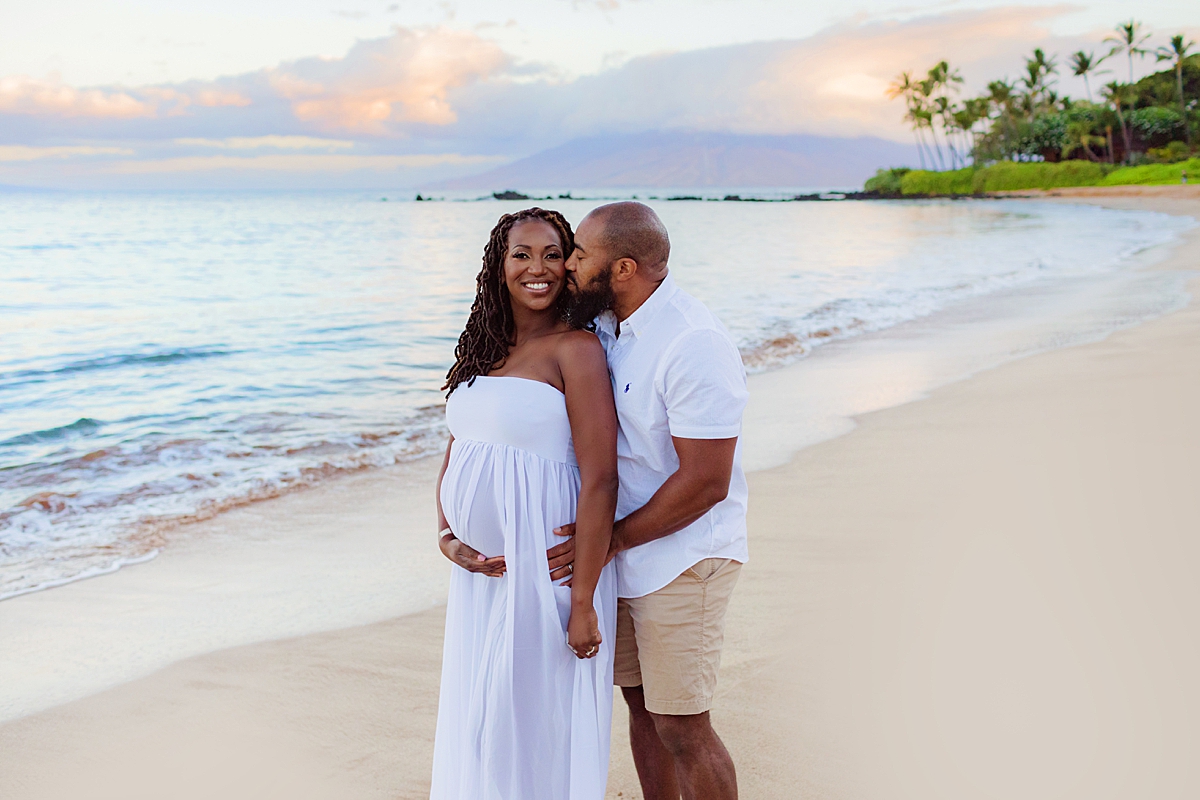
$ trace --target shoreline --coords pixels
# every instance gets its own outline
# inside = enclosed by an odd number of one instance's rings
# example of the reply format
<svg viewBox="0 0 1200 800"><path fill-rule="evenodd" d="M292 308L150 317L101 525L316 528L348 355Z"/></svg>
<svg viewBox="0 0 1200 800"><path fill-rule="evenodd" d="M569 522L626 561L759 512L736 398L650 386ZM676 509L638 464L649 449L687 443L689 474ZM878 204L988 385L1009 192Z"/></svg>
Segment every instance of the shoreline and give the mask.
<svg viewBox="0 0 1200 800"><path fill-rule="evenodd" d="M1001 262L1007 266L978 277L922 289L908 296L896 291L880 307L871 306L872 299L840 298L813 311L815 322L804 317L794 324L771 325L752 334L742 353L755 381L763 374L790 370L797 364L827 358L831 348L861 362L863 356L855 351L881 350L872 341L879 337L911 338L914 329L923 337L938 320L950 320L953 325L979 317L994 325L1007 313L1027 317L1032 325L1040 324L1020 302L1009 302L1016 297L1025 297L1049 317L1057 316L1056 310L1046 308L1035 296L1057 283L1056 293L1072 281L1081 292L1097 293L1085 285L1093 276L1103 281L1113 279L1113 270L1128 271L1139 269L1147 253L1162 250L1153 240L1179 236L1178 224L1156 232L1151 214L1110 219L1106 227L1096 215L1105 212L1053 209L1044 204L1029 216L1039 219L1042 232L1058 230L1059 224L1066 233L1074 223L1096 234L1087 239L1096 242L1102 231L1113 230L1131 234L1140 250L1125 246L1091 247L1085 242L1077 242L1089 255L1082 261L1052 244L1052 240L1039 240L1046 248L1012 241L1009 250L1020 255ZM153 509L136 524L112 523L107 510L102 509L98 518L70 511L58 522L68 529L70 525L112 532L108 543L89 552L69 553L63 563L55 563L55 551L52 547L39 555L35 545L24 564L19 559L9 574L13 579L0 589L0 605L14 598L110 574L122 566L154 558L155 550L170 552L176 540L197 524L243 506L265 502L332 481L353 478L357 473L380 468L370 461L391 461L391 451L362 447L347 456L343 454L309 463L284 459L259 466L267 471L253 481L240 483L225 476L225 461L197 461L197 474L203 477L210 467L224 482L217 491L195 501L188 489L171 494L173 512ZM939 385L1006 360L1010 356L979 340L966 324L961 333L976 340L977 349L987 357L972 359L964 352L956 365L939 364L939 374L914 387L910 378L893 374L888 377L908 386L907 393L891 397L885 404L905 401ZM853 398L831 415L828 408L810 407L804 412L821 421L821 435L800 435L798 441L778 443L773 431L760 437L774 455L763 463L777 463L795 450L847 428L850 416L878 407L878 402L864 405ZM1044 342L1021 341L1019 331L1001 331L1016 352L1025 353L1045 347L1058 346L1080 334L1070 324L1062 325L1051 335L1044 333ZM806 399L823 391L822 385L769 378L761 381L793 391L804 390ZM996 212L980 211L984 218L1007 218L1006 225L1019 226L1019 203L1009 202ZM424 431L407 417L389 428L389 436ZM1122 315L1133 319L1154 317L1169 309L1165 307L1131 309ZM1094 326L1097 320L1085 320L1087 307L1075 302L1070 311L1080 318L1078 329ZM1122 292L1110 292L1108 297L1089 297L1096 306L1115 306ZM131 504L117 496L109 497L113 510L137 511L136 500ZM1182 295L1181 287L1160 287L1164 294ZM94 463L103 475L108 450L97 451L106 457ZM18 509L43 496L39 494L17 504ZM23 524L46 522L35 514ZM924 270L928 259L918 259L913 265ZM971 250L953 256L974 258ZM919 202L909 212L924 213ZM417 455L411 452L398 455L404 460ZM434 405L420 410L427 418ZM1144 294L1153 288L1132 287ZM298 476L290 473L289 468L300 470ZM918 360L908 353L910 365ZM845 370L833 369L836 378ZM428 441L417 449L428 450ZM71 501L60 499L66 509ZM392 469L398 465L389 464L382 469ZM774 414L776 425L782 415ZM868 377L859 380L860 389ZM1004 314L995 310L1004 305Z"/></svg>
<svg viewBox="0 0 1200 800"><path fill-rule="evenodd" d="M892 796L952 796L934 788L945 776L916 775L897 761L894 744L910 722L928 734L907 748L940 741L941 753L958 753L956 774L995 764L963 742L957 751L944 732L927 728L948 719L970 725L941 701L908 707L913 683L936 696L928 675L909 663L956 644L937 639L940 631L921 626L931 620L957 632L1015 672L1008 675L1037 683L1026 663L1015 664L982 640L973 625L946 608L947 596L971 594L955 571L975 557L952 539L926 536L915 523L944 509L985 529L989 523L972 516L988 488L970 483L972 509L951 496L920 504L922 487L904 473L973 462L974 452L961 441L1003 446L989 439L1003 432L1019 438L1031 427L1051 443L1032 443L1049 452L1059 430L1031 413L1046 397L1030 395L1055 385L1078 407L1080 374L1102 374L1093 380L1097 400L1122 388L1106 378L1105 368L1128 371L1151 357L1157 368L1137 376L1152 383L1175 378L1162 364L1188 365L1178 329L1195 332L1200 315L1194 302L1180 312L1117 331L1098 343L1054 349L1012 361L934 390L924 403L903 402L854 415L854 433L807 447L780 465L751 473L753 556L735 598L716 712L717 724L738 761L746 796L787 796L785 789L805 794L875 796L888 784L897 789ZM435 607L387 621L211 652L175 663L146 677L1 725L0 784L19 788L21 797L57 796L68 778L52 776L62 759L80 759L101 774L132 767L132 758L158 754L162 763L184 765L183 775L196 774L195 760L212 756L224 776L235 773L255 777L227 796L248 796L259 777L295 771L296 796L419 796L426 777L439 660L440 610ZM144 574L143 591L173 580L186 580L201 593L214 574L193 575L187 554L215 543L226 546L219 522L190 545L129 576ZM1195 436L1195 423L1168 415L1142 421L1136 417L1101 420L1082 414L1078 423L1105 423L1089 431L1100 439L1072 441L1090 453L1133 424L1135 433L1155 425L1183 424L1184 442ZM237 566L245 576L283 561L268 549L284 545L272 514L246 511L244 521L262 526L260 562ZM1032 460L1010 474L986 464L978 475L1002 484L1028 473L1049 482L1065 496L1075 490L1070 475L1057 475ZM341 502L335 511L321 506L331 495L346 494L350 478L296 494L326 526L354 503ZM397 494L394 519L384 521L393 533L409 524L423 530L417 490L432 487L429 478ZM631 768L617 719L610 796L634 789ZM1165 270L1196 270L1195 248L1200 236L1195 229L1184 234ZM945 670L936 673L956 689L955 697L993 719L1005 709L990 707ZM340 565L321 561L329 554L313 550L312 572L294 577L301 594L321 594L309 584ZM1187 485L1188 467L1172 477L1163 465L1129 460L1173 490ZM44 625L61 625L61 612L75 604L64 595L61 602L42 602ZM1001 543L977 543L986 555L1008 567L1016 563ZM1200 206L1189 198L1161 198L1174 212L1197 216ZM363 481L357 497L396 490L398 481ZM780 619L791 619L785 638L805 643L799 650L779 645L780 631L769 627ZM1058 680L1053 684L1071 696L1075 714L1094 722L1083 700ZM150 770L136 780L167 787L183 780ZM1121 564L1084 550L1084 566L1120 569ZM220 789L212 776L195 784L196 796L211 796ZM1195 622L1198 605L1182 604L1176 625ZM1153 660L1163 645L1140 639L1140 658ZM1017 603L1022 621L1037 626L1026 599L1007 597ZM1004 610L987 606L987 597L971 595L994 620L1005 621ZM1167 680L1187 709L1198 709L1187 689ZM956 653L959 661L998 678L970 654ZM1043 552L1023 535L1014 547L1033 556ZM235 606L206 608L220 626ZM880 521L903 532L912 541L880 534ZM350 532L344 550L376 541ZM429 537L415 536L411 556L419 559ZM1151 435L1151 441L1175 454L1181 445ZM124 579L130 612L137 610L138 595ZM879 509L856 507L855 495L872 497ZM1021 701L1002 683L992 688L1011 703ZM924 452L932 438L942 446L913 461L905 453ZM887 621L918 630L905 641ZM1145 203L1141 194L1102 201L1106 203ZM1036 641L1057 657L1070 659L1048 639ZM1078 552L1059 543L1050 548L1055 558ZM918 576L951 595L933 597ZM1003 583L985 579L981 587L1004 594ZM1053 576L1078 584L1079 576L1058 569ZM944 483L954 483L955 469L936 471ZM1157 598L1166 589L1143 583L1136 584ZM1137 675L1136 663L1122 661L1123 676ZM77 604L107 592L98 589L73 599ZM1188 650L1174 660L1189 664L1195 653ZM297 598L290 595L271 599L285 606ZM1104 608L1113 613L1112 599L1099 594ZM1133 746L1140 758L1148 758L1145 744ZM1167 496L1165 508L1177 512L1181 507ZM341 519L331 523L349 531L354 525ZM1104 738L1093 732L1082 736L1084 743ZM956 785L960 798L970 787L970 781ZM1107 543L1127 557L1123 542ZM1180 398L1162 394L1174 410ZM1016 745L1007 740L1001 749L1010 755ZM385 564L402 564L394 551ZM1001 634L1020 637L1001 623ZM299 546L289 530L286 546ZM1074 464L1083 473L1097 465ZM1176 568L1197 562L1182 557ZM1106 678L1102 688L1121 689ZM1088 512L1068 502L1071 513ZM106 582L90 581L76 586L100 586ZM1152 486L1149 490L1158 501L1162 492ZM365 561L384 555L376 548ZM423 588L435 597L438 585ZM1123 445L1137 448L1136 436ZM1030 575L1014 573L1029 585ZM1016 408L1017 420L1004 417ZM1023 734L1041 743L1038 733ZM386 587L386 568L378 585ZM1123 598L1131 587L1118 587ZM935 762L916 760L930 769ZM1054 696L1044 700L1057 709Z"/></svg>

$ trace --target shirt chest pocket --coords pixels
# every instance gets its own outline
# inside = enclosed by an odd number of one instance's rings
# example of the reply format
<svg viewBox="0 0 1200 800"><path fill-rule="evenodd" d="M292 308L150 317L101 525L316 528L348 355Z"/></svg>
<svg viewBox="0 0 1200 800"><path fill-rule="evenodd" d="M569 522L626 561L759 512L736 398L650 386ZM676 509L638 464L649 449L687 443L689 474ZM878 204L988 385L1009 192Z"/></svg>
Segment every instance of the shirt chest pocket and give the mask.
<svg viewBox="0 0 1200 800"><path fill-rule="evenodd" d="M614 397L620 423L627 431L636 431L645 436L658 436L669 429L667 414L663 398L652 388L641 387L627 378L614 381Z"/></svg>

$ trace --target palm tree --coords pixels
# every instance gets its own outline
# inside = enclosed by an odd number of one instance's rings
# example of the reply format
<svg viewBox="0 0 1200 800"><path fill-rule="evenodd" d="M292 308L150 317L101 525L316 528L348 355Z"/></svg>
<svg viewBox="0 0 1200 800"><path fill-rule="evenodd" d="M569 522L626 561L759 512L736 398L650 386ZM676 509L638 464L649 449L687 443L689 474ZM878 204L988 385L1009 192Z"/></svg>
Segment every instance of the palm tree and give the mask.
<svg viewBox="0 0 1200 800"><path fill-rule="evenodd" d="M991 81L987 86L988 93L985 97L990 111L988 118L991 122L988 138L993 149L1000 153L1006 153L1017 134L1019 96L1015 85L1007 80Z"/></svg>
<svg viewBox="0 0 1200 800"><path fill-rule="evenodd" d="M971 154L974 163L977 139L977 129L978 123L987 119L990 104L988 96L983 97L969 98L963 101L962 109L955 114L956 123L965 136L964 149Z"/></svg>
<svg viewBox="0 0 1200 800"><path fill-rule="evenodd" d="M1190 149L1192 142L1190 128L1184 99L1182 73L1185 60L1189 54L1189 50L1195 46L1195 41L1184 41L1184 36L1180 34L1172 37L1169 46L1160 46L1156 52L1156 60L1161 61L1173 61L1176 74L1178 95L1181 115L1184 121L1186 139Z"/></svg>
<svg viewBox="0 0 1200 800"><path fill-rule="evenodd" d="M1129 65L1129 84L1134 83L1132 60L1135 55L1142 57L1149 52L1141 46L1150 38L1150 34L1142 34L1142 23L1132 19L1115 27L1115 34L1111 34L1103 40L1114 43L1109 56L1124 52L1127 56Z"/></svg>
<svg viewBox="0 0 1200 800"><path fill-rule="evenodd" d="M906 103L906 114L904 119L912 124L922 169L926 169L925 158L925 148L921 133L923 109L917 96L917 84L913 81L911 71L903 71L888 87L886 92L889 99L903 98Z"/></svg>
<svg viewBox="0 0 1200 800"><path fill-rule="evenodd" d="M997 80L988 84L989 98L992 103L999 109L1006 110L1010 108L1014 95L1015 90L1013 85L1005 80Z"/></svg>
<svg viewBox="0 0 1200 800"><path fill-rule="evenodd" d="M940 143L938 139L934 122L934 116L936 112L936 103L935 99L938 88L938 81L931 73L928 77L916 83L915 93L920 111L918 118L924 126L928 128L933 145L931 152L931 163L935 154L938 169L944 169L945 165Z"/></svg>
<svg viewBox="0 0 1200 800"><path fill-rule="evenodd" d="M1078 121L1067 126L1067 143L1062 152L1063 158L1067 157L1077 149L1082 149L1089 160L1098 163L1099 157L1091 150L1091 144L1101 145L1105 144L1105 137L1092 134L1092 125L1090 121Z"/></svg>
<svg viewBox="0 0 1200 800"><path fill-rule="evenodd" d="M1093 52L1086 52L1081 50L1071 55L1071 65L1074 75L1083 78L1089 102L1093 102L1088 78L1089 74L1100 74L1097 69L1103 61L1107 59L1109 55L1105 55L1097 59Z"/></svg>
<svg viewBox="0 0 1200 800"><path fill-rule="evenodd" d="M1031 57L1026 60L1026 74L1022 81L1026 88L1026 112L1031 119L1041 107L1046 106L1050 85L1049 76L1057 72L1057 66L1055 57L1047 57L1042 49L1036 47Z"/></svg>
<svg viewBox="0 0 1200 800"><path fill-rule="evenodd" d="M1126 124L1122 108L1127 100L1132 106L1132 94L1133 86L1129 84L1120 84L1116 80L1105 85L1103 94L1114 106L1120 127L1125 148L1124 160L1128 161L1131 155L1131 148L1130 133Z"/></svg>
<svg viewBox="0 0 1200 800"><path fill-rule="evenodd" d="M928 83L931 109L941 123L944 136L951 160L951 167L956 166L960 158L953 141L954 121L954 111L950 98L950 92L957 93L963 80L959 71L950 67L947 61L941 60L930 69L926 81L922 81L922 88Z"/></svg>
<svg viewBox="0 0 1200 800"><path fill-rule="evenodd" d="M952 167L959 157L952 143L952 111L949 97L950 93L959 91L958 86L963 80L958 70L950 67L947 61L942 60L929 69L926 79L919 82L918 90L923 96L928 112L927 122L941 168L945 169L945 163L937 136L935 122L941 120L943 132L950 155Z"/></svg>

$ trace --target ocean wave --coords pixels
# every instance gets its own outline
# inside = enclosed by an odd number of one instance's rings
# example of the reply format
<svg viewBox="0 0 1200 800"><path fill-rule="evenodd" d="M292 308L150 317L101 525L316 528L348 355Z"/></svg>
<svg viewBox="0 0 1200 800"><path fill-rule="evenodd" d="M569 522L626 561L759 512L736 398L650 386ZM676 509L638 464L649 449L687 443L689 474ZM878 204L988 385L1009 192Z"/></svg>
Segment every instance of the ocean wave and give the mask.
<svg viewBox="0 0 1200 800"><path fill-rule="evenodd" d="M41 443L60 441L66 439L86 436L97 431L103 426L103 422L86 417L78 419L70 424L23 434L0 441L0 447Z"/></svg>
<svg viewBox="0 0 1200 800"><path fill-rule="evenodd" d="M32 379L47 379L59 376L91 371L115 369L132 366L159 366L182 362L226 356L238 352L233 350L205 348L182 348L148 353L116 354L75 361L50 369L35 369L0 372L0 388L4 388L8 385L28 382Z"/></svg>
<svg viewBox="0 0 1200 800"><path fill-rule="evenodd" d="M165 543L162 535L180 525L203 520L237 507L272 498L346 474L411 461L432 454L445 445L444 404L420 407L398 425L369 430L336 432L341 415L324 413L302 414L273 413L240 415L226 422L240 434L231 438L166 437L156 433L84 453L62 453L60 457L6 469L0 487L11 498L0 511L0 599L94 574L123 559L123 563ZM303 424L315 422L332 428L319 435Z"/></svg>
<svg viewBox="0 0 1200 800"><path fill-rule="evenodd" d="M845 297L827 301L794 320L774 319L768 328L751 337L739 348L748 372L759 372L779 367L807 356L814 348L827 343L881 330L930 315L956 301L1011 286L1032 278L1041 267L1036 261L1027 272L1014 271L913 290L893 290L874 297Z"/></svg>
<svg viewBox="0 0 1200 800"><path fill-rule="evenodd" d="M0 601L54 588L84 580L114 573L123 567L146 563L156 558L160 551L158 547L147 552L132 556L115 558L104 564L87 567L66 576L57 576L6 591L0 581Z"/></svg>

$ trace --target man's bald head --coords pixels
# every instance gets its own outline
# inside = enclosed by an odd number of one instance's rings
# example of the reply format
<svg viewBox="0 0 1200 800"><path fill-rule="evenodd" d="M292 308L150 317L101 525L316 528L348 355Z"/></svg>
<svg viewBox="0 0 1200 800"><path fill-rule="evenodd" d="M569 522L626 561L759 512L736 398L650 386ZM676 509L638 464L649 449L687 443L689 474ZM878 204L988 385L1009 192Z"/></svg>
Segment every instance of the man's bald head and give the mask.
<svg viewBox="0 0 1200 800"><path fill-rule="evenodd" d="M636 262L639 270L646 277L656 281L665 274L670 250L670 244L667 230L656 212L648 206L638 202L624 201L598 207L588 215L601 224L603 231L601 241L610 262L623 258L629 258Z"/></svg>

